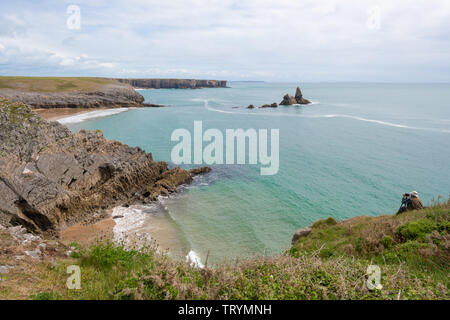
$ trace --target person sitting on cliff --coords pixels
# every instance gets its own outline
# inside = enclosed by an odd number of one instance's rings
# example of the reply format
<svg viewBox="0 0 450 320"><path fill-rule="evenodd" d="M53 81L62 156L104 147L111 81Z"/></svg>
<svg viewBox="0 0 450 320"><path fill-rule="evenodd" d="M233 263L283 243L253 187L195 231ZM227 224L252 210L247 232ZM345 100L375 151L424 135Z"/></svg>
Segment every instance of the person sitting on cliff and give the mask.
<svg viewBox="0 0 450 320"><path fill-rule="evenodd" d="M407 211L414 210L423 209L423 205L417 191L413 191L408 194L409 193L403 193L402 196L402 201L401 206L398 211L397 213L401 213Z"/></svg>

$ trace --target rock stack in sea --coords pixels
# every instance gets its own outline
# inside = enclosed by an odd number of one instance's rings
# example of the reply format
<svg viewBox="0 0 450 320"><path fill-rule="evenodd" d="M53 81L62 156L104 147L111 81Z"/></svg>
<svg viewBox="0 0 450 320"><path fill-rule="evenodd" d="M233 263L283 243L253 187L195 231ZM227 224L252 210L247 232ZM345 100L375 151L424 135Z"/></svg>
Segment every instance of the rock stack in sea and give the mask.
<svg viewBox="0 0 450 320"><path fill-rule="evenodd" d="M310 104L311 102L307 99L303 98L303 95L300 88L298 86L294 97L289 94L287 94L283 97L283 101L279 103L281 104L279 105L284 105L303 104Z"/></svg>

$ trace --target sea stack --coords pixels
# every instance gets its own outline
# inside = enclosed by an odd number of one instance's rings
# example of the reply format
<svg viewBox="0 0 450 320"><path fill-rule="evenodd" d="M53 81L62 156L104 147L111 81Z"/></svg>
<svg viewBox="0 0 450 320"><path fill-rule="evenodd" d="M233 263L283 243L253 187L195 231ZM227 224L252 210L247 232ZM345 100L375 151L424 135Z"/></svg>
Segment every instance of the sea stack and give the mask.
<svg viewBox="0 0 450 320"><path fill-rule="evenodd" d="M297 87L295 95L295 97L291 96L292 95L287 94L283 97L283 101L279 104L281 105L285 105L302 104L310 104L311 102L307 99L303 98L303 95L300 88L298 87Z"/></svg>

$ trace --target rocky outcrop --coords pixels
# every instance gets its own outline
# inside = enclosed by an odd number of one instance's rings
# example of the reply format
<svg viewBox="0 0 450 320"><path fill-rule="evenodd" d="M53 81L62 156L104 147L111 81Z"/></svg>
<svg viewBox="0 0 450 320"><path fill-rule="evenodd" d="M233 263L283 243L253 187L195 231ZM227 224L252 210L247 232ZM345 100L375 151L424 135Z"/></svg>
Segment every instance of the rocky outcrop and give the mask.
<svg viewBox="0 0 450 320"><path fill-rule="evenodd" d="M304 98L303 99L303 95L300 88L298 87L297 87L295 95L295 101L296 99L297 103L302 104L307 104L311 103L310 101Z"/></svg>
<svg viewBox="0 0 450 320"><path fill-rule="evenodd" d="M196 168L189 170L190 174L195 176L196 175L207 173L211 172L211 168L206 166L204 167Z"/></svg>
<svg viewBox="0 0 450 320"><path fill-rule="evenodd" d="M178 185L191 182L193 174L209 171L205 169L190 172L179 168L169 169L167 163L153 161L151 153L145 152L138 147L133 148L116 141L107 140L100 131L92 132L83 130L73 135L66 127L54 122L47 122L31 111L29 107L19 103L11 103L5 100L0 100L0 225L21 225L31 232L55 235L57 230L96 216L100 218L106 209L123 204L130 204L135 201L153 201L160 195L167 195L175 191Z"/></svg>
<svg viewBox="0 0 450 320"><path fill-rule="evenodd" d="M189 88L193 89L198 88L226 88L227 81L223 80L206 80L184 79L116 79L119 81L130 85L136 88L152 88L156 89L167 88L171 88L184 89Z"/></svg>
<svg viewBox="0 0 450 320"><path fill-rule="evenodd" d="M279 103L281 104L279 105L290 105L297 104L297 102L295 98L291 95L290 94L286 94L283 98L283 101Z"/></svg>
<svg viewBox="0 0 450 320"><path fill-rule="evenodd" d="M311 233L312 229L311 227L308 227L300 229L295 232L291 242L293 246L300 238L305 237Z"/></svg>
<svg viewBox="0 0 450 320"><path fill-rule="evenodd" d="M273 103L271 104L265 104L260 107L261 108L276 108L278 107L277 103Z"/></svg>
<svg viewBox="0 0 450 320"><path fill-rule="evenodd" d="M23 90L19 88L0 88L0 96L14 102L21 102L33 108L93 108L106 107L110 108L119 107L136 107L153 106L144 104L144 97L137 92L132 86L115 81L112 81L92 91L81 90L75 91L54 91L50 92Z"/></svg>
<svg viewBox="0 0 450 320"><path fill-rule="evenodd" d="M283 101L279 103L281 104L279 105L284 105L303 104L310 104L311 102L307 99L303 98L303 95L300 88L298 87L297 87L295 95L295 97L291 96L292 95L287 94L283 97Z"/></svg>

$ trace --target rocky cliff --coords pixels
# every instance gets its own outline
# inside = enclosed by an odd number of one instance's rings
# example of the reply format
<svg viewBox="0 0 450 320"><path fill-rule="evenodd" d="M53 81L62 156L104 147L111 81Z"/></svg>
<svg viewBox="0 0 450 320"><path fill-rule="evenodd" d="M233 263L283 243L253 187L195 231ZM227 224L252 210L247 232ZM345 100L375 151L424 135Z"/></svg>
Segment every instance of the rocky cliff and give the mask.
<svg viewBox="0 0 450 320"><path fill-rule="evenodd" d="M118 205L126 205L137 201L142 202L154 201L159 195L167 195L175 191L178 185L191 182L193 175L208 170L198 170L191 172L179 168L169 169L167 163L153 161L151 153L147 153L138 148L133 148L119 142L107 140L100 131L93 132L83 131L73 134L65 127L55 122L47 122L31 111L29 107L19 103L12 103L4 99L0 99L0 225L21 225L31 232L55 235L57 230L77 222L101 217L105 209Z"/></svg>
<svg viewBox="0 0 450 320"><path fill-rule="evenodd" d="M134 90L132 86L116 81L111 81L88 90L54 90L50 91L30 90L27 88L14 87L10 88L0 88L0 96L14 102L21 102L33 108L91 108L106 107L110 108L119 107L139 107L144 106L144 97Z"/></svg>
<svg viewBox="0 0 450 320"><path fill-rule="evenodd" d="M184 79L116 79L120 82L128 84L136 88L153 88L157 89L164 88L181 88L179 89L189 88L193 89L198 88L225 88L228 81L220 80L206 80Z"/></svg>

